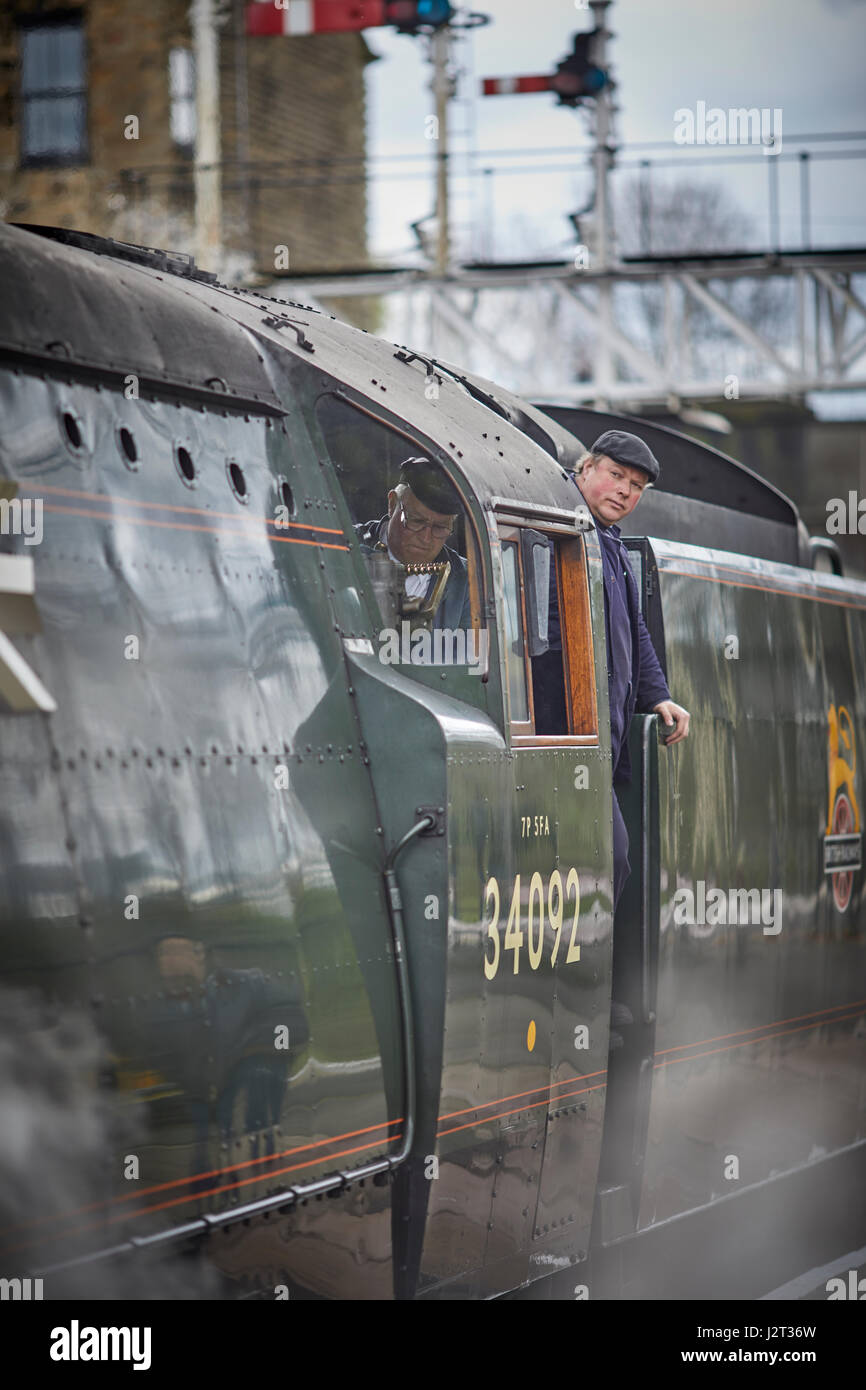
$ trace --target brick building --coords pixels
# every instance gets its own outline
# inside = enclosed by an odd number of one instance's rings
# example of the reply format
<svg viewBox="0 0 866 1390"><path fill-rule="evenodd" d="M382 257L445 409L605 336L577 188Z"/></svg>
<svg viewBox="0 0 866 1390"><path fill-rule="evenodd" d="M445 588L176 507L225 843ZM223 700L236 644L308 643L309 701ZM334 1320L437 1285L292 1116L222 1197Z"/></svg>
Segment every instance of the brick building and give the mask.
<svg viewBox="0 0 866 1390"><path fill-rule="evenodd" d="M8 221L56 225L195 254L194 150L196 114L194 61L188 0L7 0L0 14L0 213ZM219 28L220 118L223 262L219 268L226 277L262 279L277 267L275 247L288 247L290 270L325 270L366 265L365 124L364 67L373 57L360 33L288 38L244 36L244 0L223 0Z"/></svg>

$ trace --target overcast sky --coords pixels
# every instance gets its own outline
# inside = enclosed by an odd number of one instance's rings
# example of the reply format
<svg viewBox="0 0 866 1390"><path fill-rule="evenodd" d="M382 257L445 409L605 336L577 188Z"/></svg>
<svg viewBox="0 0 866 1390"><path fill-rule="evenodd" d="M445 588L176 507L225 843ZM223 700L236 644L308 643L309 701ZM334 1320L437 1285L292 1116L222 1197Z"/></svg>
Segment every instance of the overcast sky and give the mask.
<svg viewBox="0 0 866 1390"><path fill-rule="evenodd" d="M689 0L615 0L608 13L614 37L609 50L619 109L615 131L620 142L673 141L675 110L697 106L781 108L783 152L798 150L795 135L834 131L866 131L866 0L727 0L716 4ZM455 238L467 254L563 255L573 240L566 218L590 193L584 157L576 148L588 142L588 121L543 94L458 101L451 109ZM574 31L591 27L590 11L578 9L572 0L488 0L480 6L493 20L457 46L464 96L477 89L481 77L551 72L570 48ZM367 30L368 45L382 58L367 69L369 149L374 156L428 155L434 146L424 137L424 118L434 109L423 42L384 29ZM817 245L863 245L866 241L866 158L843 163L816 161L811 167L813 243ZM373 161L374 172L400 172L400 179L374 180L370 196L370 237L373 253L403 259L414 241L408 223L432 211L432 183L419 163ZM718 147L692 152L720 160L697 176L723 183L730 198L752 222L755 246L768 239L768 159L734 172L720 161L732 151ZM486 161L490 166L511 162L525 170L519 175L496 174L492 181L461 179L462 154L474 144L478 150L559 150L556 170L544 170L545 158L535 155ZM780 160L781 242L792 248L800 246L799 167ZM680 158L685 172L690 151L673 147L652 154ZM675 175L659 171L651 176L661 184ZM623 149L622 161L647 155ZM851 145L866 151L866 140Z"/></svg>

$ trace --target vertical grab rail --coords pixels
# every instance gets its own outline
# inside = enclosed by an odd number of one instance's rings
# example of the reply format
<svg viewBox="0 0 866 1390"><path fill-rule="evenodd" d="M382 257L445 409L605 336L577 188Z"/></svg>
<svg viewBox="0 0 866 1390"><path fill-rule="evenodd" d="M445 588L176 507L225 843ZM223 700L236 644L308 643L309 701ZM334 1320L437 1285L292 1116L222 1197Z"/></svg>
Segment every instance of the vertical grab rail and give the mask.
<svg viewBox="0 0 866 1390"><path fill-rule="evenodd" d="M641 756L641 887L640 910L640 973L642 1021L646 1024L654 1024L656 1017L652 1004L650 973L651 934L650 855L649 841L650 831L649 803L650 799L652 735L658 724L658 715L645 715L642 731Z"/></svg>

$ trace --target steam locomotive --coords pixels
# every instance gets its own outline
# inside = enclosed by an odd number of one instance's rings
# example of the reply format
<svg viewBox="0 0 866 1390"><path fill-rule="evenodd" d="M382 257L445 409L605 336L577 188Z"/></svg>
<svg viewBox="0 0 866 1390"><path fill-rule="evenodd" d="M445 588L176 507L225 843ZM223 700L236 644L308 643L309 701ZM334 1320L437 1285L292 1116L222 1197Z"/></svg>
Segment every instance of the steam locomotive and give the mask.
<svg viewBox="0 0 866 1390"><path fill-rule="evenodd" d="M790 500L733 460L657 425L532 404L455 366L377 339L304 306L221 285L183 257L59 229L0 227L0 784L1 1096L2 1274L43 1279L46 1297L137 1295L158 1268L160 1296L362 1299L760 1295L808 1263L864 1242L866 915L861 859L866 737L866 584L814 567L828 545L811 541ZM633 872L613 917L610 738L600 550L570 475L588 440L617 422L648 439L663 471L632 517L628 543L648 625L674 697L693 714L689 740L665 749L654 716L636 715L629 735L634 779L624 803ZM428 458L461 499L451 546L465 566L471 616L462 651L430 641L436 614L406 613L359 542L361 524L384 513L402 460ZM551 592L563 623L560 661L547 662ZM539 718L552 679L559 716Z"/></svg>

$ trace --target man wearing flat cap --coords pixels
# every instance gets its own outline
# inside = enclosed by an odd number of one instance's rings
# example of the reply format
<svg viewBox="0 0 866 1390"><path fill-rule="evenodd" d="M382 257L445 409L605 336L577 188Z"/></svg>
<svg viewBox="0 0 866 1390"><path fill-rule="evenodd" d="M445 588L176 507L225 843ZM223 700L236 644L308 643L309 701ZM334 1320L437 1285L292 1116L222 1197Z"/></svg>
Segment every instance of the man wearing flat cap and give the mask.
<svg viewBox="0 0 866 1390"><path fill-rule="evenodd" d="M628 836L614 788L632 781L627 735L634 712L656 712L673 731L666 741L668 746L688 737L690 714L673 701L641 612L640 598L621 536L620 523L634 510L645 487L659 478L660 466L648 446L634 434L612 429L602 434L578 463L574 479L596 523L603 564L613 772L614 899L617 904L630 869L628 858Z"/></svg>
<svg viewBox="0 0 866 1390"><path fill-rule="evenodd" d="M447 544L463 508L459 495L443 471L429 459L419 456L406 459L401 463L398 483L388 493L388 515L355 526L362 551L368 554L386 553L395 564L409 568L418 567L422 572L408 574L404 582L404 603L421 611L435 603L432 623L435 628L468 629L472 627L466 560ZM442 590L441 579L444 565L451 566Z"/></svg>

